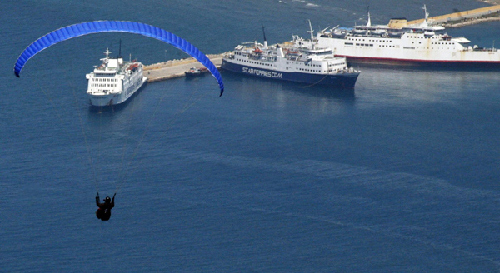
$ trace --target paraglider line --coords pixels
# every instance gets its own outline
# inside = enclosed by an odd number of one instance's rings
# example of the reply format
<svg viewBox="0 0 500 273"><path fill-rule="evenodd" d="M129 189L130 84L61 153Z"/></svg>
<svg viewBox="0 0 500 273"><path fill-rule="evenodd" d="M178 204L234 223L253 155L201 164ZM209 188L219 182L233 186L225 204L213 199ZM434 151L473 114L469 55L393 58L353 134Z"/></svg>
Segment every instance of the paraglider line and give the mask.
<svg viewBox="0 0 500 273"><path fill-rule="evenodd" d="M90 167L92 174L95 186L96 191L99 191L98 182L97 176L94 164L93 159L88 141L88 138L84 127L82 115L79 110L78 113L80 125L86 148ZM75 105L78 107L78 100L76 96L74 88L72 88L71 87Z"/></svg>
<svg viewBox="0 0 500 273"><path fill-rule="evenodd" d="M96 188L98 189L97 177L95 171L93 167L93 160L90 151L87 139L85 132L83 128L83 123L81 115L79 111L76 111L79 113L80 123L82 131L86 145L87 153L90 166L92 174ZM49 93L45 90L39 85L39 87L42 92L49 101L52 107L56 108L55 102L53 100ZM56 115L60 123L62 124L64 123L60 114L59 111L56 111ZM77 101L76 96L73 89L73 95L75 103Z"/></svg>
<svg viewBox="0 0 500 273"><path fill-rule="evenodd" d="M164 92L164 94L158 101L154 108L154 111L146 126L146 128L140 138L135 148L129 161L128 161L126 169L129 169L133 159L135 158L138 152L139 147L145 138L147 133L151 127L151 125L154 120L159 108L159 106L169 92ZM202 92L198 92L198 95L196 99L193 99L194 95L191 95L190 99L175 115L164 128L165 131L168 131L182 114L189 110L197 102L198 102L201 97ZM118 192L125 181L127 176L125 173L121 172L122 174L118 183L117 190L114 192ZM171 85L170 87L172 90L173 88Z"/></svg>

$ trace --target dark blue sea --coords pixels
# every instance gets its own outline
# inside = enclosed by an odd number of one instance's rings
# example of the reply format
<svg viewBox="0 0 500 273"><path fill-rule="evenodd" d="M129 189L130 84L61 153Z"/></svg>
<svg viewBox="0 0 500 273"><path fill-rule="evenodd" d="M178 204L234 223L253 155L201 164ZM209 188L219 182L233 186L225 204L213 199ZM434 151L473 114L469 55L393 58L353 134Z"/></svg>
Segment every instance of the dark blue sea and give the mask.
<svg viewBox="0 0 500 273"><path fill-rule="evenodd" d="M292 34L307 36L309 18L316 30L335 25L349 26L366 23L366 10L369 5L373 24L386 24L391 17L423 18L422 1L272 0L246 1L169 0L131 1L4 0L0 4L0 57L2 65L0 73L0 272L500 272L500 72L462 71L364 67L353 92L264 80L221 72L226 89L221 98L214 77L182 78L148 84L124 106L98 112L88 107L85 74L92 70L108 47L116 55L121 38L123 55L149 64L188 57L182 51L154 39L128 33L102 33L75 38L50 47L29 60L18 79L11 70L19 54L38 37L61 27L84 21L105 20L139 21L166 29L187 40L207 54L229 51L242 42L261 40L261 26L265 26L269 44L290 40ZM448 35L464 36L479 46L500 46L500 22L448 30ZM472 0L426 2L431 16L487 6ZM95 192L103 197L117 193L111 219L107 223L96 220Z"/></svg>

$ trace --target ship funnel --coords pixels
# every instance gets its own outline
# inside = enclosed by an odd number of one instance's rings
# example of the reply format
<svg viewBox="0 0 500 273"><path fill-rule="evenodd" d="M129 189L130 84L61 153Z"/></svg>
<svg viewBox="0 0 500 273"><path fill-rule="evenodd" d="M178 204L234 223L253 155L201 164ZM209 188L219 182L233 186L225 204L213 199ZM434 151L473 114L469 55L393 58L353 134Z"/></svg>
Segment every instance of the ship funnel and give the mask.
<svg viewBox="0 0 500 273"><path fill-rule="evenodd" d="M277 49L277 57L279 58L283 58L284 56L282 49L278 44Z"/></svg>
<svg viewBox="0 0 500 273"><path fill-rule="evenodd" d="M118 61L118 62L120 65L123 64L123 60L121 54L121 49L122 41L120 38L119 45L119 52L117 57Z"/></svg>

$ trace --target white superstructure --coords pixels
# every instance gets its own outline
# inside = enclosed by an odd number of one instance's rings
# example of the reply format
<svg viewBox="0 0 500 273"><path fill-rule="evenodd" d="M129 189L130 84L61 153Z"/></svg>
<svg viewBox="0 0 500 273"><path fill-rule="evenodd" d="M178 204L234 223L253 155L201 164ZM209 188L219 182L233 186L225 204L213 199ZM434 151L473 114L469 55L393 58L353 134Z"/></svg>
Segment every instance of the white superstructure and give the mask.
<svg viewBox="0 0 500 273"><path fill-rule="evenodd" d="M143 66L141 62L134 61L124 62L121 57L113 58L108 57L111 52L107 50L105 51L106 57L101 59L102 64L94 69L94 71L86 75L88 82L87 92L91 106L107 106L119 104L126 101L131 96L146 82L147 77L143 77Z"/></svg>
<svg viewBox="0 0 500 273"><path fill-rule="evenodd" d="M426 20L418 26L392 25L384 25L372 26L369 13L368 14L368 22L366 26L357 26L353 28L341 28L337 27L329 30L320 31L317 36L318 44L332 49L337 56L344 56L351 62L387 63L404 65L421 64L442 65L447 66L460 64L481 67L500 66L500 50L493 48L483 48L475 46L468 46L469 40L463 37L452 37L446 34L443 27L430 27L427 23L428 14L424 5ZM406 18L399 18L391 21L401 20L406 22Z"/></svg>

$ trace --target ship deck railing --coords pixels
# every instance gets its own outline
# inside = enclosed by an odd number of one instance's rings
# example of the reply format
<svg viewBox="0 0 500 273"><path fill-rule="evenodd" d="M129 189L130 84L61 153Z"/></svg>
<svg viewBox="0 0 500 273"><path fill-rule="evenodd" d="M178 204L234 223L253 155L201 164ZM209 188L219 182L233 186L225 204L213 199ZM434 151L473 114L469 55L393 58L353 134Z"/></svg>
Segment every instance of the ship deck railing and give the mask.
<svg viewBox="0 0 500 273"><path fill-rule="evenodd" d="M493 47L489 48L481 47L474 46L476 47L469 46L467 47L465 47L461 50L458 52L490 52L494 53L496 52L500 52L500 49L498 49Z"/></svg>

